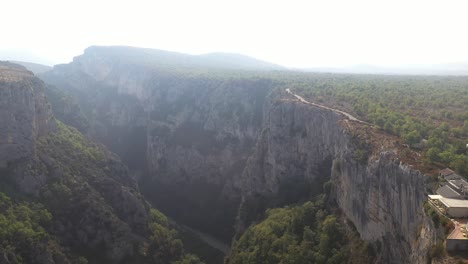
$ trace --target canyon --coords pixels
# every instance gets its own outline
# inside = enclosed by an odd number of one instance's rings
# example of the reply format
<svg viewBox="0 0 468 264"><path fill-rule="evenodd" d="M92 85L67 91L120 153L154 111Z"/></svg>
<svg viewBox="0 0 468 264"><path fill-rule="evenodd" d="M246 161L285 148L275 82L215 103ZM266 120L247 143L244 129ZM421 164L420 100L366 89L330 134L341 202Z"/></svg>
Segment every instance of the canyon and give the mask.
<svg viewBox="0 0 468 264"><path fill-rule="evenodd" d="M34 156L34 143L39 137L57 129L52 113L63 123L75 127L88 138L103 145L114 153L121 170L116 179L115 188L90 181L131 228L127 231L140 237L145 230L150 207L145 200L178 223L208 234L227 244L234 243L249 226L262 220L266 209L306 202L322 193L324 184L331 186L329 204L340 211L344 219L354 226L361 239L370 243L375 250L377 263L426 263L429 249L436 243L437 231L423 209L426 190L424 174L399 160L399 143L393 142L376 146L353 131L375 129L369 124L336 111L308 103L280 79L270 77L278 68L265 72L265 65L245 71L219 66L191 64L179 71L170 64L164 64L164 60L183 61L179 55L160 53L156 55L145 50L125 47L102 47L92 46L68 64L58 65L38 76L48 85L40 85L50 102L50 108L43 95L28 99L28 111L40 116L27 116L28 123L10 113L20 98L12 100L2 95L0 116L17 118L8 124L26 124L28 127L1 128L0 132L5 142L0 142L0 160L4 165L27 156ZM19 185L28 193L38 192L36 186L42 186L48 177L36 177L35 180L20 180ZM131 253L129 245L121 252L122 256L108 255L119 261Z"/></svg>

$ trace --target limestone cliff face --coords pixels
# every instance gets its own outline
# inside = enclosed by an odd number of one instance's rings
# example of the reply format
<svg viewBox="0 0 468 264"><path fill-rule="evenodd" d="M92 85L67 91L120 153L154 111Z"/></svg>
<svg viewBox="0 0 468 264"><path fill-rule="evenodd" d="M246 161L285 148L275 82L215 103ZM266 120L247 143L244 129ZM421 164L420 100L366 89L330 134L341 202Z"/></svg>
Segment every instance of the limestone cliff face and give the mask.
<svg viewBox="0 0 468 264"><path fill-rule="evenodd" d="M44 96L44 83L23 67L18 65L5 62L0 62L0 164L0 168L6 169L9 165L27 160L35 154L35 147L37 139L54 130L55 124L50 108ZM33 175L29 173L22 173L20 178L17 179L21 189L28 192L34 192L39 185L43 183L45 179L42 175Z"/></svg>
<svg viewBox="0 0 468 264"><path fill-rule="evenodd" d="M262 81L243 81L224 83L218 81L202 83L188 80L187 82L171 88L157 90L153 98L153 109L150 114L148 126L148 169L152 182L154 199L157 204L179 218L206 230L215 229L216 234L228 241L232 235L232 229L239 200L239 190L234 188L233 181L239 178L256 139L262 122L262 107L264 98L269 89Z"/></svg>
<svg viewBox="0 0 468 264"><path fill-rule="evenodd" d="M380 263L425 263L426 251L434 243L435 235L423 212L424 192L425 188L423 175L400 163L392 149L383 149L377 154L365 160L358 161L356 155L359 145L344 125L349 120L343 120L342 116L333 112L309 106L293 100L282 100L272 103L265 119L262 134L258 140L254 154L250 157L240 182L243 195L238 229L242 230L250 221L255 219L252 213L262 208L296 202L316 192L326 180L331 179L333 184L332 197L347 218L351 220L364 240L371 241L376 248Z"/></svg>
<svg viewBox="0 0 468 264"><path fill-rule="evenodd" d="M275 85L272 81L260 78L243 78L233 79L173 72L136 63L121 57L108 56L99 49L90 48L81 56L75 58L72 64L57 66L43 78L47 81L72 93L79 101L90 122L90 129L87 133L120 155L140 181L142 190L156 206L180 221L211 232L229 241L233 233L234 221L240 199L240 191L234 183L240 176L257 138L262 124L264 100Z"/></svg>
<svg viewBox="0 0 468 264"><path fill-rule="evenodd" d="M36 78L22 66L2 62L0 65L0 106L0 118L2 121L0 125L0 166L5 166L10 162L26 157L32 154L34 150L34 143L38 137L47 133L53 127L53 123L51 112L43 94L44 86L43 82Z"/></svg>
<svg viewBox="0 0 468 264"><path fill-rule="evenodd" d="M425 188L423 176L417 171L411 170L408 166L402 165L392 152L382 152L378 158L369 160L368 165L352 164L350 157L342 156L334 162L333 173L333 179L336 184L336 199L338 204L351 221L355 224L363 239L369 241L378 241L382 248L382 253L380 257L388 262L399 263L408 263L412 253L411 248L417 237L424 219L423 204L425 197L424 192ZM412 263L417 263L413 259Z"/></svg>
<svg viewBox="0 0 468 264"><path fill-rule="evenodd" d="M324 111L301 104L293 100L273 100L265 110L265 121L261 135L256 145L255 151L250 158L244 171L241 183L244 195L250 196L254 193L261 194L275 194L279 192L281 181L295 178L294 181L301 182L307 181L312 184L318 178L331 170L324 164L329 164L335 153L339 152L346 148L346 138L341 135L345 132L337 123L341 117L330 111Z"/></svg>

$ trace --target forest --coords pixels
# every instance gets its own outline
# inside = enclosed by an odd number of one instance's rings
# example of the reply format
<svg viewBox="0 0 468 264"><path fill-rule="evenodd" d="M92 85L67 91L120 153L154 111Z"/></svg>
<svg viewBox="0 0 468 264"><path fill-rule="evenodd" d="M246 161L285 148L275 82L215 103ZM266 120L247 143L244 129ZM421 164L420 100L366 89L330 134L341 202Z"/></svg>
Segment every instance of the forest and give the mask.
<svg viewBox="0 0 468 264"><path fill-rule="evenodd" d="M156 263L199 264L203 263L199 258L185 251L181 235L176 230L176 226L163 214L150 206L136 190L128 187L121 187L117 181L125 181L125 168L116 157L100 145L88 140L74 128L65 125L57 120L57 131L41 138L38 143L38 156L46 157L47 161L31 160L26 167L27 172L36 175L47 174L49 178L36 196L18 192L10 178L14 175L12 171L0 171L4 177L0 178L0 251L7 263L65 263L81 264L90 263L114 263L109 255L102 254L114 243L133 243L134 253L119 262L126 263ZM143 207L127 216L124 215L128 202L117 190L127 189ZM128 239L138 233L139 239Z"/></svg>
<svg viewBox="0 0 468 264"><path fill-rule="evenodd" d="M291 89L313 102L333 107L350 113L364 120L376 125L388 133L400 137L402 141L411 147L424 153L423 162L441 167L450 167L466 177L468 173L468 112L468 77L418 76L397 76L316 74L301 83L290 84Z"/></svg>
<svg viewBox="0 0 468 264"><path fill-rule="evenodd" d="M303 264L312 263L327 264L350 263L374 263L375 254L369 244L360 240L359 235L355 229L344 222L338 211L331 210L327 204L326 195L322 194L312 201L307 202L301 205L289 206L267 210L265 220L249 228L233 246L233 251L227 263L232 264L275 263L286 264Z"/></svg>

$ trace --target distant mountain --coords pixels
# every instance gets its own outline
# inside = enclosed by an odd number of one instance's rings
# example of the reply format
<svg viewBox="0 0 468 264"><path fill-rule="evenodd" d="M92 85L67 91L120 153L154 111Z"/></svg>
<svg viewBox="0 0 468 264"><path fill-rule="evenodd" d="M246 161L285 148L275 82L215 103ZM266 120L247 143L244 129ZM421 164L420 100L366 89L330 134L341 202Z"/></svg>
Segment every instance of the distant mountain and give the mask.
<svg viewBox="0 0 468 264"><path fill-rule="evenodd" d="M455 76L462 75L468 75L468 63L448 63L446 64L422 65L408 65L399 67L397 66L382 66L367 64L360 64L351 66L343 67L321 67L300 69L309 72L316 72L339 73L366 74L377 74L412 75L451 75Z"/></svg>
<svg viewBox="0 0 468 264"><path fill-rule="evenodd" d="M18 61L10 61L13 63L19 64L23 66L28 70L34 73L35 75L43 73L48 71L52 69L52 67L50 66L45 65L41 64L28 62Z"/></svg>
<svg viewBox="0 0 468 264"><path fill-rule="evenodd" d="M155 49L140 48L124 46L91 46L85 50L85 55L98 56L103 59L107 58L111 60L120 60L128 63L143 64L149 66L170 67L195 68L218 69L243 70L265 71L274 70L286 70L286 68L275 64L259 60L254 58L239 54L227 53L212 53L200 55L192 55ZM80 58L75 56L75 59Z"/></svg>
<svg viewBox="0 0 468 264"><path fill-rule="evenodd" d="M54 63L47 59L35 54L32 52L28 50L22 49L0 49L0 60L7 61L19 61L36 63L46 65L53 65Z"/></svg>

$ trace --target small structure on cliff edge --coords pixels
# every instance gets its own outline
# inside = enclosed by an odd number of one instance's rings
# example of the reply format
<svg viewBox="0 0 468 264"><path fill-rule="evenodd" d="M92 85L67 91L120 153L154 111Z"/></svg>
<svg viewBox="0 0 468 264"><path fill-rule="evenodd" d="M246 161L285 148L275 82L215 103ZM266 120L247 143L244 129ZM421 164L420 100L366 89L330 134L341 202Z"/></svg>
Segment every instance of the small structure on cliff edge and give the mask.
<svg viewBox="0 0 468 264"><path fill-rule="evenodd" d="M451 180L455 180L463 178L457 174L452 170L448 168L446 168L439 171L439 177L440 177L448 181Z"/></svg>
<svg viewBox="0 0 468 264"><path fill-rule="evenodd" d="M445 177L456 173L452 170L448 168L444 168L446 169L439 170L439 176L444 177L445 179Z"/></svg>
<svg viewBox="0 0 468 264"><path fill-rule="evenodd" d="M468 232L466 228L467 222L466 218L462 221L458 220L454 220L454 228L450 234L448 236L446 240L446 247L447 251L467 251L468 249Z"/></svg>
<svg viewBox="0 0 468 264"><path fill-rule="evenodd" d="M436 193L446 198L460 199L464 199L468 198L468 183L466 180L462 179L457 179L455 180L448 180L446 184L441 187L437 189Z"/></svg>
<svg viewBox="0 0 468 264"><path fill-rule="evenodd" d="M436 205L438 209L448 216L455 218L463 218L468 217L468 200L446 198L440 195L429 195L429 199Z"/></svg>
<svg viewBox="0 0 468 264"><path fill-rule="evenodd" d="M468 221L467 216L468 218L468 182L462 177L458 175L452 170L448 168L439 171L439 178L447 183L436 190L437 195L428 195L429 198L429 202L439 213L451 218L450 220L454 223L454 228L446 239L446 247L447 251L468 251L468 232L466 228Z"/></svg>
<svg viewBox="0 0 468 264"><path fill-rule="evenodd" d="M444 185L437 189L436 193L441 196L445 198L458 199L468 199L468 182L460 176L458 175L452 170L448 168L439 171L439 176L448 182Z"/></svg>
<svg viewBox="0 0 468 264"><path fill-rule="evenodd" d="M443 178L447 183L436 190L437 195L429 195L429 198L432 204L436 206L440 211L450 217L457 218L461 218L468 217L468 182L449 168L444 169L439 171L439 177Z"/></svg>

